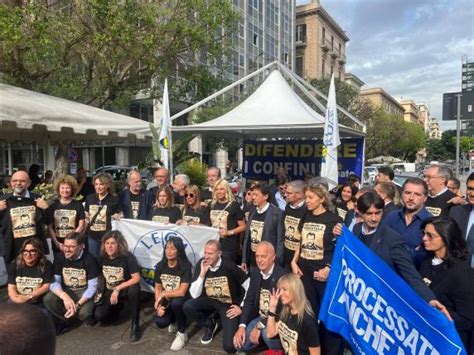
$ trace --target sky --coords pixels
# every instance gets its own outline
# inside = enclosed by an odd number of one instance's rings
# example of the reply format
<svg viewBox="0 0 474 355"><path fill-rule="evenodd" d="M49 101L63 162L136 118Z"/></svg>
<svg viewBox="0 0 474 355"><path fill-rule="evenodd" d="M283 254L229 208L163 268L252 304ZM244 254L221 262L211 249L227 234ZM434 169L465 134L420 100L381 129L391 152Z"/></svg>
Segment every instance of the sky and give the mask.
<svg viewBox="0 0 474 355"><path fill-rule="evenodd" d="M461 68L463 56L468 55L474 62L474 0L320 0L321 4L347 34L350 40L346 45L346 54L347 58L346 71L355 74L367 84L363 87L382 87L393 96L413 100L418 103L423 102L428 104L432 117L437 117L443 129L455 128L455 123L442 122L442 93L461 91ZM296 0L297 5L308 3L308 0Z"/></svg>

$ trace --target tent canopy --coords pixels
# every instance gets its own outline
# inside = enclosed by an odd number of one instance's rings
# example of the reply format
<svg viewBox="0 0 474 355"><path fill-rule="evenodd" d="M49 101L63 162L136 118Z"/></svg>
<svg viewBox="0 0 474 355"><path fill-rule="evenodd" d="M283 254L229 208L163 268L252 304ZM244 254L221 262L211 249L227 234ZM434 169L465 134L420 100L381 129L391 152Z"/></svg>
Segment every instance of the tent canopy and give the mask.
<svg viewBox="0 0 474 355"><path fill-rule="evenodd" d="M151 137L149 123L138 119L52 96L0 83L0 140L9 141L33 141L37 143L90 140L108 140L120 137L125 137L131 139Z"/></svg>
<svg viewBox="0 0 474 355"><path fill-rule="evenodd" d="M238 106L224 115L203 123L186 126L172 126L171 130L176 135L183 133L207 134L227 136L262 137L309 137L322 136L325 118L310 107L293 91L278 69L274 69L268 76L262 84L253 93ZM363 133L340 124L340 131L342 136L363 136Z"/></svg>

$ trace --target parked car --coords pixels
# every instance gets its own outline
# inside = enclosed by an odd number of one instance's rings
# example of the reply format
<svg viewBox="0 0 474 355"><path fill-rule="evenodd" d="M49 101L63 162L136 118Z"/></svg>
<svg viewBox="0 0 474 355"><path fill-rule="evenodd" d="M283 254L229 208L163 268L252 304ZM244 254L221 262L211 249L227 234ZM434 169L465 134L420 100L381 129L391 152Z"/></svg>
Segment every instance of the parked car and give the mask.
<svg viewBox="0 0 474 355"><path fill-rule="evenodd" d="M395 184L401 187L402 187L404 183L407 179L416 177L420 177L420 175L419 174L415 172L416 173L407 173L395 174L393 181Z"/></svg>

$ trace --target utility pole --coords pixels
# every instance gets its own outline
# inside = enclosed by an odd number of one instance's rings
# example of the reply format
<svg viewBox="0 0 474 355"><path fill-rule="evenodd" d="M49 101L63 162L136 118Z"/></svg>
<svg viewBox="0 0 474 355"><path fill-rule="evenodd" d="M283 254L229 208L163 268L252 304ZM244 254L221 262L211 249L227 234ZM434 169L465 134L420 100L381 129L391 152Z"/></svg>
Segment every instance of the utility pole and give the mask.
<svg viewBox="0 0 474 355"><path fill-rule="evenodd" d="M460 93L456 95L457 99L457 113L456 118L457 116L456 125L456 150L455 177L459 179L459 164L460 148L460 144L461 114L461 102L462 94Z"/></svg>

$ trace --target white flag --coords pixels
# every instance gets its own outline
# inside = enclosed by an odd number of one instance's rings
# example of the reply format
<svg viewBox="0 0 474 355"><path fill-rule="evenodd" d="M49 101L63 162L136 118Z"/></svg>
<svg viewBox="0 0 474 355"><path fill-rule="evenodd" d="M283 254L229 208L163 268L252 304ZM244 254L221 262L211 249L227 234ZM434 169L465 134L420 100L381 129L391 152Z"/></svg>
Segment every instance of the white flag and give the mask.
<svg viewBox="0 0 474 355"><path fill-rule="evenodd" d="M169 152L170 148L169 145L170 141L169 137L170 133L170 112L169 103L168 90L167 79L165 79L164 89L162 103L162 113L161 128L159 136L159 143L161 155L161 160L166 168L169 168Z"/></svg>
<svg viewBox="0 0 474 355"><path fill-rule="evenodd" d="M321 176L329 180L329 185L330 189L334 188L338 183L338 171L337 148L340 144L338 120L337 113L336 94L335 90L334 73L331 78L326 111L323 142L323 154L321 168Z"/></svg>

